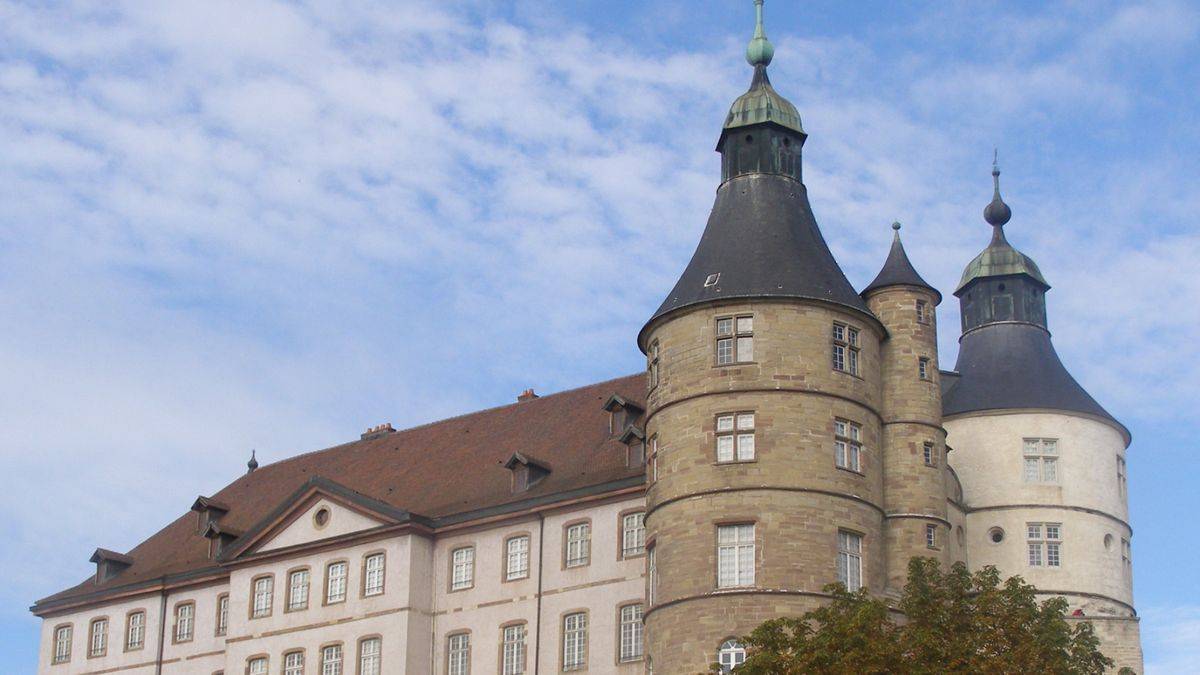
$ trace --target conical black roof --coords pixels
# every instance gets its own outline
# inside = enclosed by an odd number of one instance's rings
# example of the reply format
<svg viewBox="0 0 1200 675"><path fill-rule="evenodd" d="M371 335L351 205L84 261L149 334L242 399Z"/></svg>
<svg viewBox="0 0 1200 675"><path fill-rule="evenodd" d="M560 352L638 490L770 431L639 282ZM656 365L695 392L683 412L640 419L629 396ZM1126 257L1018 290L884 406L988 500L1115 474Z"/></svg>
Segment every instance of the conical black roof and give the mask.
<svg viewBox="0 0 1200 675"><path fill-rule="evenodd" d="M922 287L931 291L936 297L935 304L941 302L942 297L939 291L924 280L915 269L908 257L901 241L899 232L900 224L894 222L893 227L895 233L889 254L882 268L874 280L863 289L862 294L864 296L874 289L902 285Z"/></svg>
<svg viewBox="0 0 1200 675"><path fill-rule="evenodd" d="M842 305L874 318L861 297L856 293L833 257L816 223L804 185L789 177L775 174L747 174L730 179L720 186L705 230L689 264L670 293L646 325L650 325L664 315L688 306L728 299L790 298L820 300Z"/></svg>

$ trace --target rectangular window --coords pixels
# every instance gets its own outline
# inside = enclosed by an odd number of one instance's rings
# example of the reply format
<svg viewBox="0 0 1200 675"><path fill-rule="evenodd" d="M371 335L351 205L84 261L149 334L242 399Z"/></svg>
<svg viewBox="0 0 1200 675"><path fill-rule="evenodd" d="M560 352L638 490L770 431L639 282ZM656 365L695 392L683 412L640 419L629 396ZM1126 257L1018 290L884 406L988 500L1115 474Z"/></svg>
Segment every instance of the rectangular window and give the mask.
<svg viewBox="0 0 1200 675"><path fill-rule="evenodd" d="M195 604L190 602L181 604L176 606L175 619L175 642L181 642L190 641L193 637Z"/></svg>
<svg viewBox="0 0 1200 675"><path fill-rule="evenodd" d="M717 461L721 463L740 461L752 461L755 457L755 415L751 412L720 414L716 419L715 433Z"/></svg>
<svg viewBox="0 0 1200 675"><path fill-rule="evenodd" d="M303 675L304 667L304 653L300 651L295 651L284 654L284 675Z"/></svg>
<svg viewBox="0 0 1200 675"><path fill-rule="evenodd" d="M128 615L126 633L126 650L134 650L142 648L144 644L145 630L145 611L137 611Z"/></svg>
<svg viewBox="0 0 1200 675"><path fill-rule="evenodd" d="M656 596L657 577L656 560L655 548L648 548L647 553L647 584L648 588L647 593L647 598L648 602L652 607L655 602Z"/></svg>
<svg viewBox="0 0 1200 675"><path fill-rule="evenodd" d="M742 525L724 525L718 527L718 588L753 586L755 582L755 527L752 523Z"/></svg>
<svg viewBox="0 0 1200 675"><path fill-rule="evenodd" d="M53 663L61 663L69 661L71 657L72 626L68 625L60 626L55 629L55 637Z"/></svg>
<svg viewBox="0 0 1200 675"><path fill-rule="evenodd" d="M923 450L924 462L926 466L935 467L938 465L938 454L933 443L927 442L923 444Z"/></svg>
<svg viewBox="0 0 1200 675"><path fill-rule="evenodd" d="M587 614L582 612L565 615L563 622L563 670L566 671L582 669L586 667L587 630Z"/></svg>
<svg viewBox="0 0 1200 675"><path fill-rule="evenodd" d="M834 323L832 331L832 367L836 370L855 375L859 374L859 330L844 324Z"/></svg>
<svg viewBox="0 0 1200 675"><path fill-rule="evenodd" d="M218 597L217 604L217 610L215 635L220 636L226 635L228 630L228 620L229 598L228 594L223 594Z"/></svg>
<svg viewBox="0 0 1200 675"><path fill-rule="evenodd" d="M1126 461L1123 456L1118 455L1116 458L1117 470L1117 480L1119 493L1123 498L1126 494L1127 488L1127 472Z"/></svg>
<svg viewBox="0 0 1200 675"><path fill-rule="evenodd" d="M623 515L622 520L622 557L627 558L640 555L645 552L644 544L645 540L644 512Z"/></svg>
<svg viewBox="0 0 1200 675"><path fill-rule="evenodd" d="M385 577L385 553L374 553L366 557L364 561L364 580L363 592L364 596L373 596L382 594L384 591Z"/></svg>
<svg viewBox="0 0 1200 675"><path fill-rule="evenodd" d="M271 612L273 591L273 577L263 577L256 579L253 583L253 594L252 617L256 618L268 616Z"/></svg>
<svg viewBox="0 0 1200 675"><path fill-rule="evenodd" d="M511 626L507 626L503 630L502 655L502 675L522 675L525 671L525 624Z"/></svg>
<svg viewBox="0 0 1200 675"><path fill-rule="evenodd" d="M506 578L508 581L527 578L529 574L529 535L510 538L506 545L507 553Z"/></svg>
<svg viewBox="0 0 1200 675"><path fill-rule="evenodd" d="M268 675L268 659L265 657L258 657L248 660L247 671L249 675Z"/></svg>
<svg viewBox="0 0 1200 675"><path fill-rule="evenodd" d="M845 420L835 419L834 424L835 444L835 465L840 468L861 472L862 436L862 429L859 424Z"/></svg>
<svg viewBox="0 0 1200 675"><path fill-rule="evenodd" d="M1024 480L1028 483L1058 483L1058 477L1057 462L1058 458L1057 439L1025 438L1023 444L1024 466Z"/></svg>
<svg viewBox="0 0 1200 675"><path fill-rule="evenodd" d="M916 314L917 322L922 324L929 323L928 309L927 302L923 300L916 300Z"/></svg>
<svg viewBox="0 0 1200 675"><path fill-rule="evenodd" d="M926 357L919 357L918 362L919 378L922 380L931 380L930 359Z"/></svg>
<svg viewBox="0 0 1200 675"><path fill-rule="evenodd" d="M862 537L855 533L844 531L838 531L838 553L837 563L838 581L844 585L851 592L859 590L862 586Z"/></svg>
<svg viewBox="0 0 1200 675"><path fill-rule="evenodd" d="M1028 565L1038 567L1044 566L1053 567L1061 567L1061 547L1062 543L1060 523L1027 523Z"/></svg>
<svg viewBox="0 0 1200 675"><path fill-rule="evenodd" d="M927 547L932 549L937 547L937 526L932 524L926 524L926 541Z"/></svg>
<svg viewBox="0 0 1200 675"><path fill-rule="evenodd" d="M347 574L347 564L343 561L330 563L327 567L326 572L326 604L330 604L343 602L346 596Z"/></svg>
<svg viewBox="0 0 1200 675"><path fill-rule="evenodd" d="M470 635L463 633L449 636L447 649L448 659L447 675L468 675L470 662Z"/></svg>
<svg viewBox="0 0 1200 675"><path fill-rule="evenodd" d="M308 608L310 588L310 573L307 569L292 571L289 576L289 583L288 602L287 609L290 611L302 610Z"/></svg>
<svg viewBox="0 0 1200 675"><path fill-rule="evenodd" d="M362 640L359 644L359 670L358 675L381 675L381 638L371 638Z"/></svg>
<svg viewBox="0 0 1200 675"><path fill-rule="evenodd" d="M330 645L322 648L321 667L321 675L342 675L342 668L343 652L342 647L339 643L338 645Z"/></svg>
<svg viewBox="0 0 1200 675"><path fill-rule="evenodd" d="M590 561L590 524L585 522L572 525L566 528L565 547L565 566L569 568L588 565Z"/></svg>
<svg viewBox="0 0 1200 675"><path fill-rule="evenodd" d="M1123 537L1121 539L1122 562L1127 571L1131 569L1131 544L1129 540Z"/></svg>
<svg viewBox="0 0 1200 675"><path fill-rule="evenodd" d="M740 362L749 362L754 360L753 345L753 316L723 317L716 320L716 328L717 337L716 342L717 365L724 365Z"/></svg>
<svg viewBox="0 0 1200 675"><path fill-rule="evenodd" d="M648 355L649 389L653 389L659 384L659 341L657 340L651 343Z"/></svg>
<svg viewBox="0 0 1200 675"><path fill-rule="evenodd" d="M641 604L633 604L621 607L619 618L619 662L628 662L640 660L643 656L644 642L642 618L643 609Z"/></svg>
<svg viewBox="0 0 1200 675"><path fill-rule="evenodd" d="M656 482L658 477L658 448L657 437L655 436L650 439L650 454L648 466L649 478L649 482L652 483Z"/></svg>
<svg viewBox="0 0 1200 675"><path fill-rule="evenodd" d="M453 550L452 555L452 571L451 590L462 590L473 587L474 565L475 551L473 547L463 547Z"/></svg>
<svg viewBox="0 0 1200 675"><path fill-rule="evenodd" d="M89 650L89 657L95 657L102 656L106 653L107 647L107 641L108 623L107 619L95 619L91 624Z"/></svg>

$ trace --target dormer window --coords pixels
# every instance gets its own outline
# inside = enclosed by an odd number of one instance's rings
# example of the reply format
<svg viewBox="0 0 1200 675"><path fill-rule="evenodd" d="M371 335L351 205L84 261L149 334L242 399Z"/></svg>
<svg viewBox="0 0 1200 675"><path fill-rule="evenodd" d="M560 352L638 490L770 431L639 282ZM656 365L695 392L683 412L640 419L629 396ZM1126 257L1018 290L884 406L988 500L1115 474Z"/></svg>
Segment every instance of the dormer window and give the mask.
<svg viewBox="0 0 1200 675"><path fill-rule="evenodd" d="M603 407L609 414L609 434L620 436L631 426L635 424L644 412L644 408L640 405L614 393L605 403Z"/></svg>
<svg viewBox="0 0 1200 675"><path fill-rule="evenodd" d="M217 522L226 514L230 511L230 507L223 502L204 496L199 496L191 506L191 510L197 513L197 532L203 534L206 529L212 524Z"/></svg>
<svg viewBox="0 0 1200 675"><path fill-rule="evenodd" d="M96 564L95 583L99 584L110 580L132 565L134 561L131 557L105 549L99 548L94 552L89 561Z"/></svg>
<svg viewBox="0 0 1200 675"><path fill-rule="evenodd" d="M726 365L736 363L751 362L754 358L753 331L753 316L748 315L744 316L718 318L716 322L716 365Z"/></svg>
<svg viewBox="0 0 1200 675"><path fill-rule="evenodd" d="M512 489L514 493L529 490L543 479L550 474L551 470L547 465L526 456L518 452L513 454L504 466L512 472Z"/></svg>
<svg viewBox="0 0 1200 675"><path fill-rule="evenodd" d="M221 555L241 536L242 532L226 526L223 526L216 522L211 522L201 534L209 540L209 559L216 559Z"/></svg>
<svg viewBox="0 0 1200 675"><path fill-rule="evenodd" d="M636 426L629 426L625 431L618 439L627 446L627 459L626 463L627 467L633 467L642 466L645 462L645 445L644 432Z"/></svg>

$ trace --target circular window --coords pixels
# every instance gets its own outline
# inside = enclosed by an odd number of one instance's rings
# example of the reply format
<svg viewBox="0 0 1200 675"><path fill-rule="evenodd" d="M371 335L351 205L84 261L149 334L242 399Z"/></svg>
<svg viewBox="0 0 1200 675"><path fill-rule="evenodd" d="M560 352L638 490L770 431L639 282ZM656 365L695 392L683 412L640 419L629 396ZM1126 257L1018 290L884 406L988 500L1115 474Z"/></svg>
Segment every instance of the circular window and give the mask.
<svg viewBox="0 0 1200 675"><path fill-rule="evenodd" d="M995 544L999 544L1003 541L1005 534L1004 529L997 527L993 527L988 532L988 537L991 542Z"/></svg>
<svg viewBox="0 0 1200 675"><path fill-rule="evenodd" d="M324 527L329 522L331 515L329 509L322 507L314 514L314 522L317 527L320 528Z"/></svg>
<svg viewBox="0 0 1200 675"><path fill-rule="evenodd" d="M1110 550L1113 542L1113 538L1111 534L1105 534L1103 541L1104 547L1106 550Z"/></svg>

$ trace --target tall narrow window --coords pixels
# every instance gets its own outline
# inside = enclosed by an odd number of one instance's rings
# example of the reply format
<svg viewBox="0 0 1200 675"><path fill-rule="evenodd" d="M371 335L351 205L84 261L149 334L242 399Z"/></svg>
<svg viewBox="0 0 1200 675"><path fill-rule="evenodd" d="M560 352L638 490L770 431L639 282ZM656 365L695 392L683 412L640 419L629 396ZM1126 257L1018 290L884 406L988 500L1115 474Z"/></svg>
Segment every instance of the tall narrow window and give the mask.
<svg viewBox="0 0 1200 675"><path fill-rule="evenodd" d="M717 461L721 463L740 461L752 461L755 457L755 417L753 412L744 412L718 415L716 419L715 433Z"/></svg>
<svg viewBox="0 0 1200 675"><path fill-rule="evenodd" d="M273 591L273 577L261 577L253 581L253 594L252 617L256 618L263 617L270 615L271 611Z"/></svg>
<svg viewBox="0 0 1200 675"><path fill-rule="evenodd" d="M590 524L585 522L571 525L566 528L565 547L565 566L569 568L588 565L590 561Z"/></svg>
<svg viewBox="0 0 1200 675"><path fill-rule="evenodd" d="M1126 495L1127 487L1127 472L1126 461L1124 457L1119 455L1116 457L1117 473L1117 481L1119 493L1123 498Z"/></svg>
<svg viewBox="0 0 1200 675"><path fill-rule="evenodd" d="M256 657L248 660L247 665L247 671L248 675L267 675L269 666L267 657Z"/></svg>
<svg viewBox="0 0 1200 675"><path fill-rule="evenodd" d="M1028 562L1030 566L1041 567L1061 567L1061 523L1027 523Z"/></svg>
<svg viewBox="0 0 1200 675"><path fill-rule="evenodd" d="M931 380L930 359L926 357L918 357L918 372L920 380Z"/></svg>
<svg viewBox="0 0 1200 675"><path fill-rule="evenodd" d="M304 669L304 653L301 651L295 651L284 654L284 675L303 675Z"/></svg>
<svg viewBox="0 0 1200 675"><path fill-rule="evenodd" d="M1131 568L1131 546L1130 542L1127 538L1121 537L1122 563L1127 573Z"/></svg>
<svg viewBox="0 0 1200 675"><path fill-rule="evenodd" d="M475 547L463 547L453 550L452 555L452 571L451 590L461 590L473 587Z"/></svg>
<svg viewBox="0 0 1200 675"><path fill-rule="evenodd" d="M647 600L649 605L653 606L656 600L657 574L655 549L651 547L647 549Z"/></svg>
<svg viewBox="0 0 1200 675"><path fill-rule="evenodd" d="M658 479L658 447L657 436L650 438L650 455L648 464L649 482L654 484Z"/></svg>
<svg viewBox="0 0 1200 675"><path fill-rule="evenodd" d="M368 638L360 641L359 646L359 668L358 675L381 675L381 638Z"/></svg>
<svg viewBox="0 0 1200 675"><path fill-rule="evenodd" d="M53 663L61 663L68 662L71 658L71 654L72 636L73 630L71 625L64 625L56 628L55 633Z"/></svg>
<svg viewBox="0 0 1200 675"><path fill-rule="evenodd" d="M742 525L723 525L718 527L718 588L745 586L753 586L755 582L755 527L752 523Z"/></svg>
<svg viewBox="0 0 1200 675"><path fill-rule="evenodd" d="M834 322L832 330L832 367L836 370L855 375L859 375L859 332L857 328Z"/></svg>
<svg viewBox="0 0 1200 675"><path fill-rule="evenodd" d="M716 343L717 365L723 365L740 362L749 362L754 360L753 341L753 320L752 316L717 318L716 327L717 338Z"/></svg>
<svg viewBox="0 0 1200 675"><path fill-rule="evenodd" d="M218 596L215 633L216 636L223 636L227 634L228 628L229 598L229 594L222 594Z"/></svg>
<svg viewBox="0 0 1200 675"><path fill-rule="evenodd" d="M938 458L936 448L934 444L926 441L923 445L923 450L924 462L926 466L934 467L938 466Z"/></svg>
<svg viewBox="0 0 1200 675"><path fill-rule="evenodd" d="M145 612L140 610L135 612L130 613L127 618L126 637L126 650L129 651L143 648L145 635Z"/></svg>
<svg viewBox="0 0 1200 675"><path fill-rule="evenodd" d="M653 389L659 384L659 352L660 348L658 340L654 340L650 346L648 356L649 389Z"/></svg>
<svg viewBox="0 0 1200 675"><path fill-rule="evenodd" d="M506 580L512 580L523 579L529 577L529 536L524 535L508 539L506 545L507 552L506 569Z"/></svg>
<svg viewBox="0 0 1200 675"><path fill-rule="evenodd" d="M622 518L622 557L627 558L640 555L646 551L644 545L645 539L644 512L625 514Z"/></svg>
<svg viewBox="0 0 1200 675"><path fill-rule="evenodd" d="M89 649L88 653L89 657L98 657L106 654L107 646L108 620L103 618L96 619L91 622L90 631Z"/></svg>
<svg viewBox="0 0 1200 675"><path fill-rule="evenodd" d="M926 301L922 300L916 300L916 318L918 323L924 324L929 323L928 306Z"/></svg>
<svg viewBox="0 0 1200 675"><path fill-rule="evenodd" d="M347 572L347 564L343 561L330 563L326 569L326 604L338 603L344 601L346 596Z"/></svg>
<svg viewBox="0 0 1200 675"><path fill-rule="evenodd" d="M932 524L926 524L926 544L928 548L937 548L937 526Z"/></svg>
<svg viewBox="0 0 1200 675"><path fill-rule="evenodd" d="M194 603L189 602L177 605L175 615L175 642L184 642L192 639L194 631L194 619L195 607Z"/></svg>
<svg viewBox="0 0 1200 675"><path fill-rule="evenodd" d="M363 592L364 596L373 596L382 594L384 591L385 577L385 553L375 553L367 556L364 560L364 571Z"/></svg>
<svg viewBox="0 0 1200 675"><path fill-rule="evenodd" d="M746 659L746 651L743 645L735 639L730 639L721 644L718 651L718 662L721 673L730 673L737 667L743 664Z"/></svg>
<svg viewBox="0 0 1200 675"><path fill-rule="evenodd" d="M323 647L321 653L321 675L342 675L343 650L341 644L336 644Z"/></svg>
<svg viewBox="0 0 1200 675"><path fill-rule="evenodd" d="M644 646L643 626L642 621L643 609L641 604L632 604L620 607L619 620L619 662L628 662L640 660L643 656Z"/></svg>
<svg viewBox="0 0 1200 675"><path fill-rule="evenodd" d="M584 611L566 615L563 620L563 670L566 671L582 669L586 667L587 641L587 615Z"/></svg>
<svg viewBox="0 0 1200 675"><path fill-rule="evenodd" d="M1057 439L1026 438L1023 443L1024 465L1024 481L1030 483L1058 483L1058 477L1057 462L1058 458Z"/></svg>
<svg viewBox="0 0 1200 675"><path fill-rule="evenodd" d="M522 675L525 671L525 624L506 626L503 630L502 651L502 675Z"/></svg>
<svg viewBox="0 0 1200 675"><path fill-rule="evenodd" d="M470 666L470 635L465 633L449 635L447 648L448 660L447 675L468 675Z"/></svg>
<svg viewBox="0 0 1200 675"><path fill-rule="evenodd" d="M292 571L289 575L288 603L287 607L288 611L302 610L308 608L310 588L310 573L308 569Z"/></svg>
<svg viewBox="0 0 1200 675"><path fill-rule="evenodd" d="M862 586L862 535L846 531L838 531L838 554L837 563L838 581L844 585L851 592L859 590Z"/></svg>
<svg viewBox="0 0 1200 675"><path fill-rule="evenodd" d="M834 421L835 449L835 465L840 468L861 472L862 436L862 429L859 424L845 420L837 419Z"/></svg>

